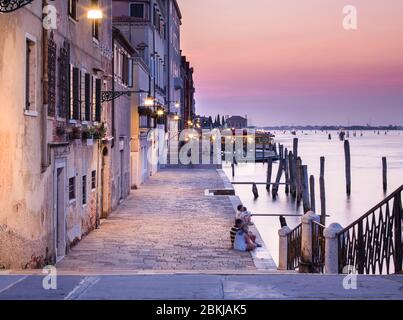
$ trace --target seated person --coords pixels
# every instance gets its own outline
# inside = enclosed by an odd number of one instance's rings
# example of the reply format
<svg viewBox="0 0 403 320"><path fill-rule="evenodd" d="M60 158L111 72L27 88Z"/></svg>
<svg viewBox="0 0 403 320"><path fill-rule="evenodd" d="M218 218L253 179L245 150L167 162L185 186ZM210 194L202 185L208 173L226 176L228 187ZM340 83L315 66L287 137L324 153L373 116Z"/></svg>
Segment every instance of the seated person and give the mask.
<svg viewBox="0 0 403 320"><path fill-rule="evenodd" d="M239 219L241 219L243 220L245 224L249 225L253 225L253 222L251 220L252 216L251 212L248 211L246 207L243 207L239 215Z"/></svg>
<svg viewBox="0 0 403 320"><path fill-rule="evenodd" d="M256 235L253 234L249 229L248 224L243 223L244 228L243 228L248 234L253 243L258 247L262 247L262 245L256 242Z"/></svg>
<svg viewBox="0 0 403 320"><path fill-rule="evenodd" d="M236 219L235 222L234 226L231 228L230 232L230 236L232 247L232 248L234 247L234 243L237 232L240 230L243 224L243 221L240 219Z"/></svg>
<svg viewBox="0 0 403 320"><path fill-rule="evenodd" d="M236 233L234 244L234 249L240 251L251 251L255 250L257 246L252 240L247 229L247 226L244 224L240 230Z"/></svg>
<svg viewBox="0 0 403 320"><path fill-rule="evenodd" d="M240 218L242 213L243 213L243 208L244 208L242 204L240 204L239 206L238 204L236 215L236 219L242 219Z"/></svg>

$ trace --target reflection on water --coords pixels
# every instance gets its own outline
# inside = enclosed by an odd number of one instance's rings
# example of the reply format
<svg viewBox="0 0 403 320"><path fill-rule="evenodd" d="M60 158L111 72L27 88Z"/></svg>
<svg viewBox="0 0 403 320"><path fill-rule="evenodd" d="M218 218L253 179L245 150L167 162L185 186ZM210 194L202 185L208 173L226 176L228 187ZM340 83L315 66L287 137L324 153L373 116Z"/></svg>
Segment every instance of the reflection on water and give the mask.
<svg viewBox="0 0 403 320"><path fill-rule="evenodd" d="M385 197L382 186L382 157L386 156L388 160L388 195L403 184L403 132L398 131L383 132L379 135L373 131L365 132L361 137L359 132L356 137L350 134L352 169L352 193L350 198L346 196L345 185L344 145L337 137L337 132L331 132L333 140L329 140L326 132L303 131L304 133L298 132L299 144L299 153L304 164L308 165L309 175L314 175L316 182L316 208L320 208L319 189L320 156L324 156L326 160L325 174L327 211L330 216L325 224L336 222L346 226L365 213ZM275 201L267 192L265 186L258 186L260 197L255 201L252 192L252 186L246 185L236 185L235 189L246 207L255 214L302 214L302 205L298 209L292 197L285 194L284 186L280 186L279 196ZM270 249L273 257L277 262L278 254L278 230L280 226L278 218L266 217L255 217L254 220L266 244ZM260 163L249 163L236 166L236 175L234 181L244 181L265 182L267 165ZM283 144L287 149L292 150L293 134L276 132L275 142ZM300 218L287 218L288 225L292 228L300 223ZM223 166L227 176L231 178L231 168L228 164ZM273 169L273 180L277 172L278 164L275 162Z"/></svg>

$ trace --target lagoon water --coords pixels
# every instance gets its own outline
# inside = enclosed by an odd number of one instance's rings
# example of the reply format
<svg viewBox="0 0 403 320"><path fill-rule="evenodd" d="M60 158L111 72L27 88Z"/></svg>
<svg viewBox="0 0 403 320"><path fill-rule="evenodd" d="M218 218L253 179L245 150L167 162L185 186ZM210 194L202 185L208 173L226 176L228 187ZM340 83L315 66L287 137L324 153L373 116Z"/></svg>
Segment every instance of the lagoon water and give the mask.
<svg viewBox="0 0 403 320"><path fill-rule="evenodd" d="M336 132L330 132L333 140L328 140L328 133L319 131L300 131L296 134L299 139L299 155L302 159L303 163L308 165L309 175L315 175L316 193L316 208L320 210L319 186L320 156L326 156L325 174L327 213L331 216L327 218L326 225L336 222L345 227L361 216L378 203L383 200L385 196L382 185L382 157L386 155L388 162L388 195L403 184L403 131L380 132L380 136L372 131L358 132L355 138L350 131L350 138L352 169L352 192L350 197L346 196L345 176L344 143L339 140ZM254 200L251 185L235 185L236 192L248 210L255 214L303 214L302 204L298 209L292 197L285 194L284 186L280 186L278 199L274 200L263 185L259 186L259 198ZM271 253L276 263L278 259L278 230L280 226L279 219L271 217L255 217L254 221ZM267 164L257 163L249 163L237 165L234 181L245 181L266 182ZM289 133L276 132L275 142L282 144L291 151L294 136ZM288 217L287 222L292 229L300 223L300 218ZM230 164L224 164L224 170L231 180L231 168ZM277 173L278 163L274 163L272 181ZM284 183L284 174L282 180Z"/></svg>

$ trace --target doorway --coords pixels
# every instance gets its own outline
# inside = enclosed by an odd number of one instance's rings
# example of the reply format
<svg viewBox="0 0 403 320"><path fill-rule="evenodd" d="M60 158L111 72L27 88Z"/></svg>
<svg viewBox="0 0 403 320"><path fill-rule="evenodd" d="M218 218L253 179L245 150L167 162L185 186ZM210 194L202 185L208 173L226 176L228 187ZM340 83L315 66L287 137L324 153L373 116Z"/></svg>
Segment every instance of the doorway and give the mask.
<svg viewBox="0 0 403 320"><path fill-rule="evenodd" d="M60 261L64 257L66 253L66 168L64 159L63 161L56 162L55 174L54 195L55 202L54 205L54 239L56 262Z"/></svg>
<svg viewBox="0 0 403 320"><path fill-rule="evenodd" d="M108 161L108 150L106 146L102 151L101 170L101 180L100 201L100 214L101 212L100 218L105 220L108 216L109 205L108 204L108 183L109 179L108 172L109 168Z"/></svg>
<svg viewBox="0 0 403 320"><path fill-rule="evenodd" d="M124 199L125 195L125 191L124 184L125 186L124 169L124 150L121 150L120 153L120 190L120 201Z"/></svg>

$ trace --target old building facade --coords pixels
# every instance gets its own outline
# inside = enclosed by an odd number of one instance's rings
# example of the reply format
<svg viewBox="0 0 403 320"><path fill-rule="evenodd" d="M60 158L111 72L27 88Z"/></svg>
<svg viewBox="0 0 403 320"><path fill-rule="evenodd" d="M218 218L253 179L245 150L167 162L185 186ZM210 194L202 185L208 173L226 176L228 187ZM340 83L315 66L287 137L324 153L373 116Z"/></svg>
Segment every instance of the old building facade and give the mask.
<svg viewBox="0 0 403 320"><path fill-rule="evenodd" d="M176 1L153 0L143 1L80 0L37 0L12 12L0 15L0 111L0 169L3 173L0 178L0 268L36 268L62 259L86 234L99 227L101 219L106 218L130 194L159 169L158 145L165 139L169 121L179 121L177 114L184 114L185 83L181 69L182 58L178 58L181 14ZM172 123L176 131L179 123Z"/></svg>
<svg viewBox="0 0 403 320"><path fill-rule="evenodd" d="M189 127L193 126L194 122L195 114L195 87L193 75L194 71L185 55L181 57L181 75L183 83L182 96L183 106L181 119L182 117L184 124L185 128L189 128Z"/></svg>
<svg viewBox="0 0 403 320"><path fill-rule="evenodd" d="M228 128L239 129L244 129L248 127L248 121L247 117L237 116L231 116L226 119L226 125Z"/></svg>
<svg viewBox="0 0 403 320"><path fill-rule="evenodd" d="M112 52L111 19L94 20L86 18L86 13L95 1L80 1L80 7L75 0L61 1L44 1L36 1L16 11L1 16L0 25L3 35L1 41L0 75L2 83L0 90L1 109L5 117L1 117L0 130L2 169L8 172L0 182L0 226L0 265L5 268L30 268L57 261L84 235L97 227L101 217L106 216L112 210L111 187L111 166L110 147L112 139L111 128L110 103L103 103L102 92L111 90ZM99 0L99 6L103 8L105 16L111 16L111 1ZM54 19L53 13L58 18L45 26L44 21Z"/></svg>

